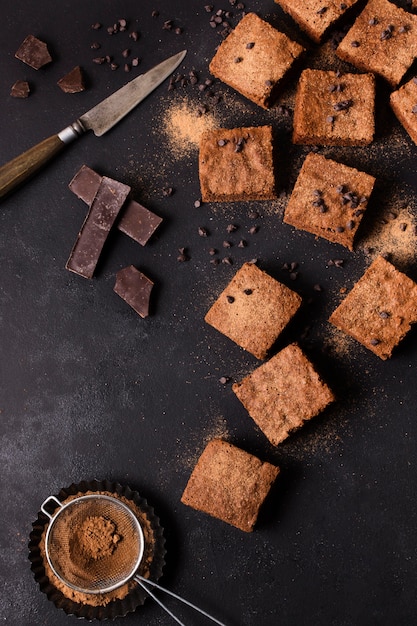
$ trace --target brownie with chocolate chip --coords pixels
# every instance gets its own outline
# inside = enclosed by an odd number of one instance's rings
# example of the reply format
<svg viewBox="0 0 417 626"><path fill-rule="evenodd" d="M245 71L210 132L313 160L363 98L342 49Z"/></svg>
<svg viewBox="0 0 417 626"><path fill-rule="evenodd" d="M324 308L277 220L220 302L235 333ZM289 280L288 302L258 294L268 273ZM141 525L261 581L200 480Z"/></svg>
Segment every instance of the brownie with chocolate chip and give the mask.
<svg viewBox="0 0 417 626"><path fill-rule="evenodd" d="M417 78L416 76L390 95L390 103L393 110L398 119L405 129L415 144L417 144Z"/></svg>
<svg viewBox="0 0 417 626"><path fill-rule="evenodd" d="M305 31L316 43L320 43L322 39L329 29L339 22L340 20L352 6L356 4L359 0L332 1L324 0L310 0L307 2L304 0L275 0L276 3L297 22L301 29Z"/></svg>
<svg viewBox="0 0 417 626"><path fill-rule="evenodd" d="M253 455L221 439L213 439L207 445L200 457L191 475L181 498L182 503L230 524L243 531L248 532L252 531L257 520L260 508L268 494L272 485L280 472L280 468L267 462L263 462Z"/></svg>
<svg viewBox="0 0 417 626"><path fill-rule="evenodd" d="M296 93L293 129L293 140L294 144L321 145L359 146L370 144L373 140L375 129L375 79L373 74L354 74L348 73L341 76L339 72L307 69L301 74Z"/></svg>
<svg viewBox="0 0 417 626"><path fill-rule="evenodd" d="M313 365L297 344L291 344L263 364L240 382L233 385L232 389L252 418L273 445L277 445L288 437L291 432L300 428L304 422L316 416L335 400L334 394L316 371Z"/></svg>
<svg viewBox="0 0 417 626"><path fill-rule="evenodd" d="M389 262L380 256L372 263L347 296L332 314L329 320L332 324L358 341L382 359L388 359L391 355L393 350L404 337L410 329L411 325L417 322L417 284L406 275L398 270Z"/></svg>
<svg viewBox="0 0 417 626"><path fill-rule="evenodd" d="M201 137L199 155L199 173L202 201L207 202L241 201L254 200L268 200L276 198L272 126L266 126L234 129L218 129L206 131Z"/></svg>
<svg viewBox="0 0 417 626"><path fill-rule="evenodd" d="M269 108L275 100L281 81L305 49L253 13L247 13L219 47L209 66L212 74L247 98L264 108Z"/></svg>
<svg viewBox="0 0 417 626"><path fill-rule="evenodd" d="M301 304L301 297L295 292L279 282L252 263L245 263L239 270L211 307L205 317L205 321L233 341L259 359L265 359L268 351L298 310Z"/></svg>
<svg viewBox="0 0 417 626"><path fill-rule="evenodd" d="M354 239L360 223L367 207L368 201L373 189L375 178L370 175L315 153L310 153L305 159L284 213L284 222L293 226L324 238L332 242L340 244L353 251Z"/></svg>
<svg viewBox="0 0 417 626"><path fill-rule="evenodd" d="M336 51L337 56L363 71L379 74L389 82L391 86L396 87L417 56L417 17L392 3L387 0L369 0L364 9L338 47Z"/></svg>

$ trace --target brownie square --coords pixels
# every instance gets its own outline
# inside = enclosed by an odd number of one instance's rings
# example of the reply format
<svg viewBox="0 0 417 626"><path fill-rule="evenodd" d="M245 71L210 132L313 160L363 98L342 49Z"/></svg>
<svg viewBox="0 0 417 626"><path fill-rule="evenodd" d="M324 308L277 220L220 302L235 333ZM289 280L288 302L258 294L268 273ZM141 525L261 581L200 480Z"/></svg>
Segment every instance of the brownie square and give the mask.
<svg viewBox="0 0 417 626"><path fill-rule="evenodd" d="M195 509L213 516L246 532L251 532L256 522L259 510L280 471L279 467L261 461L256 457L227 442L220 439L215 439L209 442L199 459L192 473L181 498L181 502Z"/></svg>
<svg viewBox="0 0 417 626"><path fill-rule="evenodd" d="M346 0L343 2L331 2L325 5L322 0L292 0L276 0L274 1L297 22L301 29L305 31L316 43L320 43L325 33L341 19L345 15L349 8L356 4L360 0Z"/></svg>
<svg viewBox="0 0 417 626"><path fill-rule="evenodd" d="M219 129L207 131L201 136L199 156L199 172L202 200L206 202L261 200L272 199L276 198L272 126L262 126L233 129Z"/></svg>
<svg viewBox="0 0 417 626"><path fill-rule="evenodd" d="M332 314L329 321L341 330L351 336L384 360L390 357L394 348L408 332L412 324L417 322L417 284L382 257L377 257L347 296Z"/></svg>
<svg viewBox="0 0 417 626"><path fill-rule="evenodd" d="M264 359L268 351L299 308L301 304L301 297L296 293L251 263L245 263L237 272L231 281L211 307L205 317L205 321L259 359Z"/></svg>
<svg viewBox="0 0 417 626"><path fill-rule="evenodd" d="M398 90L391 93L390 98L390 103L393 110L398 119L408 133L415 144L417 144L417 78L413 78Z"/></svg>
<svg viewBox="0 0 417 626"><path fill-rule="evenodd" d="M252 418L273 445L277 445L288 437L291 432L301 427L305 421L310 419L320 413L335 399L331 390L321 379L311 363L297 344L291 344L258 368L251 374L238 383L233 384L233 390Z"/></svg>
<svg viewBox="0 0 417 626"><path fill-rule="evenodd" d="M397 86L417 56L417 16L405 11L387 0L370 0L336 50L336 54L342 59L351 63L360 70L376 73L385 78L393 87Z"/></svg>
<svg viewBox="0 0 417 626"><path fill-rule="evenodd" d="M209 68L212 74L247 98L264 108L269 108L275 99L277 91L284 76L304 50L302 46L292 40L253 13L248 13L221 44L211 62Z"/></svg>
<svg viewBox="0 0 417 626"><path fill-rule="evenodd" d="M375 99L375 77L371 74L347 74L341 75L337 72L307 69L302 72L298 85L296 94L293 129L293 143L298 144L310 144L352 146L366 145L372 142L375 129L374 113Z"/></svg>
<svg viewBox="0 0 417 626"><path fill-rule="evenodd" d="M326 158L320 154L310 153L305 159L284 214L284 222L293 226L324 238L353 250L354 239L375 183L375 178L356 169Z"/></svg>

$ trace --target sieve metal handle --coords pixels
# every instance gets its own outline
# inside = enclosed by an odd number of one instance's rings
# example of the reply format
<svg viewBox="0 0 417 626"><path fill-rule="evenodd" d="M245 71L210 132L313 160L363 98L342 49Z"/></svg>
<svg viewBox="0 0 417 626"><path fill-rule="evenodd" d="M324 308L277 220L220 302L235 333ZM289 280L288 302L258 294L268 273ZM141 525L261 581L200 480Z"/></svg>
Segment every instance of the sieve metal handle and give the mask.
<svg viewBox="0 0 417 626"><path fill-rule="evenodd" d="M45 509L46 505L50 503L52 500L56 504L61 508L64 506L56 497L52 495L45 499L41 506L40 505L40 509L51 521L54 516L55 516L55 511L52 515Z"/></svg>
<svg viewBox="0 0 417 626"><path fill-rule="evenodd" d="M227 626L222 622L221 622L203 610L184 598L167 589L152 581L137 574L132 579L137 582L155 602L169 614L176 622L182 626L186 625L176 617L150 590L148 586L155 588L167 594L190 607L220 626Z"/></svg>

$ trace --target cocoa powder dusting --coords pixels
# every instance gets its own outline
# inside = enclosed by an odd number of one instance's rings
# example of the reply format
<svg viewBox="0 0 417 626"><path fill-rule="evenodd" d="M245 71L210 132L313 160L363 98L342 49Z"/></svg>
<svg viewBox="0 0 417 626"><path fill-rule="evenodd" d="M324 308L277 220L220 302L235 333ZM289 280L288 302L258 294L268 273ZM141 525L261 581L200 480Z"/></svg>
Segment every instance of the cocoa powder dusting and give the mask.
<svg viewBox="0 0 417 626"><path fill-rule="evenodd" d="M75 534L75 542L78 550L87 563L90 559L97 560L112 555L121 539L120 535L117 534L117 528L114 522L101 516L89 516L81 525Z"/></svg>

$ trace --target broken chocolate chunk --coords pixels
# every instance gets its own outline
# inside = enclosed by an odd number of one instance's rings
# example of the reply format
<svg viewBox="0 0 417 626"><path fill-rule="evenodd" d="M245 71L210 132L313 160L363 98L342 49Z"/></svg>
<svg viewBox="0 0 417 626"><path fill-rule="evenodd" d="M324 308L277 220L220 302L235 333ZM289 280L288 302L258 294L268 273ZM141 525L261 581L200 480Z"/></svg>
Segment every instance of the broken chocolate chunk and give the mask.
<svg viewBox="0 0 417 626"><path fill-rule="evenodd" d="M163 219L140 204L133 200L129 200L125 203L116 226L122 232L143 246L145 245L158 227ZM100 184L101 176L89 167L83 165L71 181L69 187L71 191L90 206L94 198Z"/></svg>
<svg viewBox="0 0 417 626"><path fill-rule="evenodd" d="M150 296L154 283L141 272L131 265L117 272L116 277L116 281L113 290L143 318L146 318L149 314L149 306Z"/></svg>
<svg viewBox="0 0 417 626"><path fill-rule="evenodd" d="M11 89L10 95L15 98L26 98L28 97L30 93L30 89L29 85L27 81L19 80L17 80L13 85Z"/></svg>
<svg viewBox="0 0 417 626"><path fill-rule="evenodd" d="M130 187L107 177L103 177L85 220L66 264L66 268L86 278L92 278L103 247L110 231L130 191Z"/></svg>
<svg viewBox="0 0 417 626"><path fill-rule="evenodd" d="M85 90L84 78L82 70L80 66L76 66L67 74L60 79L57 83L61 90L67 93L77 93L81 92Z"/></svg>
<svg viewBox="0 0 417 626"><path fill-rule="evenodd" d="M46 43L29 34L22 43L15 54L15 57L33 68L37 70L52 61L52 57L50 55Z"/></svg>

